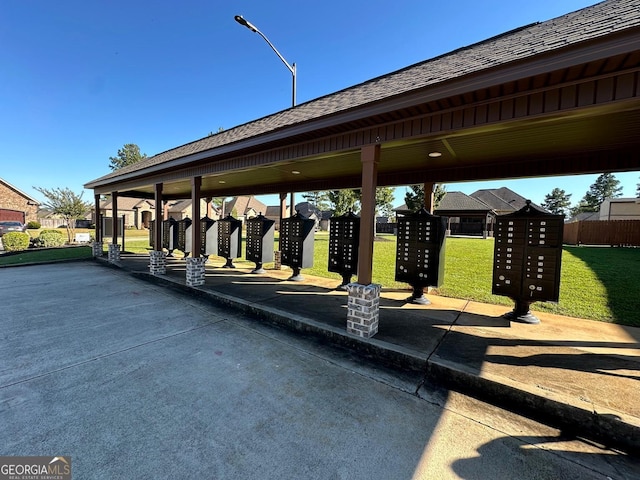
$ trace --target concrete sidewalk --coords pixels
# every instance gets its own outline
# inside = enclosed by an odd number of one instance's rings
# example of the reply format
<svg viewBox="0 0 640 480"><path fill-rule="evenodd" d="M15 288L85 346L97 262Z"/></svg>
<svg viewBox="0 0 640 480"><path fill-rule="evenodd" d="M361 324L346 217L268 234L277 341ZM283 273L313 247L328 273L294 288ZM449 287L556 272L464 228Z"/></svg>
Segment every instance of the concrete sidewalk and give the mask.
<svg viewBox="0 0 640 480"><path fill-rule="evenodd" d="M605 445L639 455L640 449L640 329L536 312L541 321L539 325L512 324L501 317L510 308L430 295L431 305L422 306L406 303L409 291L381 291L379 333L371 339L362 339L346 333L346 313L347 293L336 289L339 281L309 276L302 282L287 281L291 270L270 270L259 276L243 269L225 269L218 265L207 265L206 285L195 288L185 286L185 262L180 259L167 259L167 275L150 276L147 255L123 254L117 266L99 258L104 265L123 269L138 277L248 312L260 318L349 349L370 360L382 362L400 369L425 371L425 383L435 382L558 427L569 433L589 438Z"/></svg>

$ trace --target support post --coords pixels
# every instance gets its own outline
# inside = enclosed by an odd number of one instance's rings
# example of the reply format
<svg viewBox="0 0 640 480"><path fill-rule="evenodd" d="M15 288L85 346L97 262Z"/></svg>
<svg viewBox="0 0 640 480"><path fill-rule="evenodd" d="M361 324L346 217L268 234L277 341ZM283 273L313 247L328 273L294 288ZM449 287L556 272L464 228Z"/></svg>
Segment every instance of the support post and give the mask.
<svg viewBox="0 0 640 480"><path fill-rule="evenodd" d="M380 156L380 144L364 146L361 150L362 174L361 221L359 243L358 270L358 283L362 285L367 285L371 284L372 278L372 266L375 220L375 196L377 184L377 168Z"/></svg>
<svg viewBox="0 0 640 480"><path fill-rule="evenodd" d="M166 274L166 259L164 254L162 245L163 217L162 195L163 185L162 183L156 183L154 189L154 206L155 214L154 229L152 233L154 240L154 249L150 253L150 273L153 275L162 275Z"/></svg>
<svg viewBox="0 0 640 480"><path fill-rule="evenodd" d="M424 206L425 210L432 214L434 209L434 196L435 184L431 182L425 182L423 186L424 192Z"/></svg>
<svg viewBox="0 0 640 480"><path fill-rule="evenodd" d="M118 235L118 207L117 203L118 199L118 192L112 192L112 217L113 221L112 230L112 244L116 244L118 243L117 239Z"/></svg>
<svg viewBox="0 0 640 480"><path fill-rule="evenodd" d="M163 187L163 183L156 183L154 191L155 198L154 202L155 214L154 230L153 234L154 240L154 250L162 252L163 248L162 245L162 241L163 221L164 213L162 197Z"/></svg>
<svg viewBox="0 0 640 480"><path fill-rule="evenodd" d="M101 212L100 207L100 195L96 194L94 197L95 207L95 240L101 242L102 242L102 229L100 213Z"/></svg>
<svg viewBox="0 0 640 480"><path fill-rule="evenodd" d="M375 196L377 184L377 166L380 156L380 144L364 146L361 150L362 174L362 187L358 266L358 283L351 283L346 286L348 293L347 316L347 332L365 338L370 338L378 332L380 285L372 284L373 247L375 232Z"/></svg>
<svg viewBox="0 0 640 480"><path fill-rule="evenodd" d="M197 176L191 178L191 187L192 193L191 197L192 205L192 225L191 229L192 237L192 246L191 257L196 258L200 256L201 248L200 222L201 214L200 202L202 177Z"/></svg>
<svg viewBox="0 0 640 480"><path fill-rule="evenodd" d="M117 203L118 197L118 192L112 192L112 241L108 248L108 258L109 262L115 263L120 261L120 246L118 243L118 207Z"/></svg>
<svg viewBox="0 0 640 480"><path fill-rule="evenodd" d="M100 211L100 195L96 194L94 197L95 207L95 237L94 242L92 248L92 253L94 257L102 257L103 253L102 230Z"/></svg>
<svg viewBox="0 0 640 480"><path fill-rule="evenodd" d="M285 193L279 193L280 205L280 210L279 217L278 230L280 233L283 220L286 215L287 204L286 200L287 194ZM281 250L278 246L278 249L274 251L274 270L281 270L282 266L281 262L282 258L281 254L282 254Z"/></svg>
<svg viewBox="0 0 640 480"><path fill-rule="evenodd" d="M205 267L206 258L200 256L201 247L200 226L201 209L200 208L201 184L201 176L191 177L192 222L191 227L192 252L190 257L186 258L186 284L193 287L203 285L205 281L206 272Z"/></svg>

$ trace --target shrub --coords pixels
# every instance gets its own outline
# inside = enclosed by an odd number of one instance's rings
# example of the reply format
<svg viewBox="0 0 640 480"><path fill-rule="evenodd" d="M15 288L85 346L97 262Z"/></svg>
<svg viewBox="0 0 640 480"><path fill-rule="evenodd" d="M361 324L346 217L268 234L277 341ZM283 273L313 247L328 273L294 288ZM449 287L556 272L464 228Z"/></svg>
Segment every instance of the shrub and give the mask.
<svg viewBox="0 0 640 480"><path fill-rule="evenodd" d="M41 228L41 224L37 221L29 221L27 225L27 229L39 229Z"/></svg>
<svg viewBox="0 0 640 480"><path fill-rule="evenodd" d="M5 250L9 252L26 250L29 246L30 240L29 234L21 232L10 232L5 234L2 238L2 242Z"/></svg>
<svg viewBox="0 0 640 480"><path fill-rule="evenodd" d="M65 238L61 233L56 230L43 230L37 238L35 239L34 244L37 247L57 247L65 245Z"/></svg>

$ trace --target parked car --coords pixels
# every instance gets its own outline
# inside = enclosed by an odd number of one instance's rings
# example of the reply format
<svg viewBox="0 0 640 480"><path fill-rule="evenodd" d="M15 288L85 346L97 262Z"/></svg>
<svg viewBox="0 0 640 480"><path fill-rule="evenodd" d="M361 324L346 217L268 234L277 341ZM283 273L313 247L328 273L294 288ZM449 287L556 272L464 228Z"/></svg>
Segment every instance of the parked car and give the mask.
<svg viewBox="0 0 640 480"><path fill-rule="evenodd" d="M11 232L25 232L27 228L25 224L17 221L0 221L0 238L6 233Z"/></svg>

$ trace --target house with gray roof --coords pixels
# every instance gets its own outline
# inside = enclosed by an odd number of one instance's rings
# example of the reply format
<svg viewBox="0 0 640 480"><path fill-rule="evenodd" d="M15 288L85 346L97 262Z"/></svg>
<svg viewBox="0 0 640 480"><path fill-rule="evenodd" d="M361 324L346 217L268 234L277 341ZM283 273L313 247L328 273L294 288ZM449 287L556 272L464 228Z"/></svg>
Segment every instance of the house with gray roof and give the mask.
<svg viewBox="0 0 640 480"><path fill-rule="evenodd" d="M484 238L493 234L493 227L495 223L496 212L492 208L482 201L458 191L452 191L445 194L434 213L436 215L447 217L447 235L460 235L481 236Z"/></svg>

